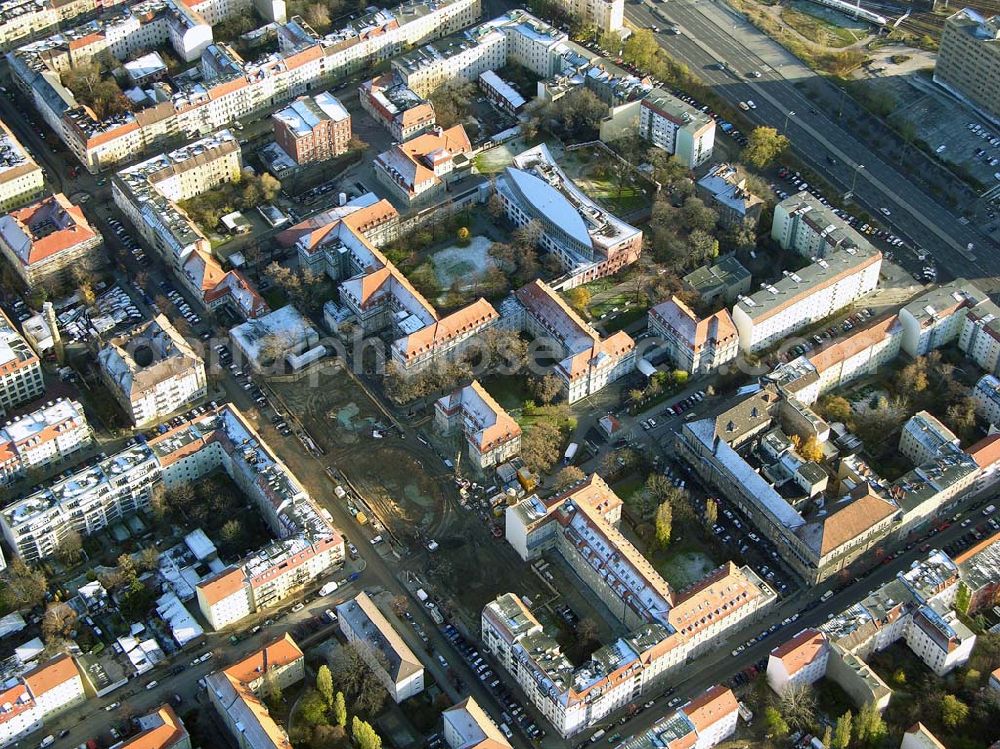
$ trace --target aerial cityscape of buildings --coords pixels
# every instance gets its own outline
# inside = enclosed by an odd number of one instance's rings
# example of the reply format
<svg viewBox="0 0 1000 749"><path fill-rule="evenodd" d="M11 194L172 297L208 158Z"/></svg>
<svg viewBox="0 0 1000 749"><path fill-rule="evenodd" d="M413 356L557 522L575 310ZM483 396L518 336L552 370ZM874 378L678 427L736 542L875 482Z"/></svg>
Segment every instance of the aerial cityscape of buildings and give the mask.
<svg viewBox="0 0 1000 749"><path fill-rule="evenodd" d="M854 47L792 66L787 39L765 23L742 24L718 5L575 0L487 8L478 0L408 0L388 7L258 0L11 0L0 4L0 38L7 69L0 105L0 746L148 749L324 747L462 749L655 749L1000 746L1000 491L1000 266L999 20L974 9L865 7L821 0L770 17L782 32L802 19Z"/></svg>

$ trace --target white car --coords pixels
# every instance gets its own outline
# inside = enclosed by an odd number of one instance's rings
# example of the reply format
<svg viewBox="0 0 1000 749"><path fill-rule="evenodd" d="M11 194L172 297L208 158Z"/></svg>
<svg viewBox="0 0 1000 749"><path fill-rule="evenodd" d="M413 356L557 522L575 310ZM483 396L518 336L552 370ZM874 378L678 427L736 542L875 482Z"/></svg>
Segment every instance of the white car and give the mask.
<svg viewBox="0 0 1000 749"><path fill-rule="evenodd" d="M882 214L886 216L891 216L891 211L885 207L880 207L879 209Z"/></svg>
<svg viewBox="0 0 1000 749"><path fill-rule="evenodd" d="M748 111L750 107L748 106L747 102L741 101L738 104L739 108L744 111Z"/></svg>
<svg viewBox="0 0 1000 749"><path fill-rule="evenodd" d="M751 100L747 100L747 105L750 109L754 109L754 111L757 107L757 105Z"/></svg>
<svg viewBox="0 0 1000 749"><path fill-rule="evenodd" d="M943 152L946 148L946 145L942 144L935 149L935 152L939 154Z"/></svg>

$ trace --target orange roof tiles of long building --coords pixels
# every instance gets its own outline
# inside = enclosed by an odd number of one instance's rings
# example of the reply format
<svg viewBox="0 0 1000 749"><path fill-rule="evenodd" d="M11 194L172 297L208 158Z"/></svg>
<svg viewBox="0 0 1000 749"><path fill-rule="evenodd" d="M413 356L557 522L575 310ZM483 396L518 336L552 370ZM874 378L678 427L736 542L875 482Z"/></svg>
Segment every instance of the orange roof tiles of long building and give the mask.
<svg viewBox="0 0 1000 749"><path fill-rule="evenodd" d="M154 712L160 723L127 740L121 745L120 749L168 749L183 740L188 734L170 704L163 704Z"/></svg>
<svg viewBox="0 0 1000 749"><path fill-rule="evenodd" d="M448 315L404 338L405 344L402 351L408 358L424 352L439 344L449 340L462 333L500 317L493 306L482 297L467 306Z"/></svg>
<svg viewBox="0 0 1000 749"><path fill-rule="evenodd" d="M87 221L79 207L71 203L64 195L57 193L11 212L9 215L21 224L26 235L32 238L30 250L27 258L19 257L22 263L29 266L97 236ZM32 226L41 221L51 224L47 217L53 215L52 211L63 211L71 220L67 226L34 239Z"/></svg>
<svg viewBox="0 0 1000 749"><path fill-rule="evenodd" d="M699 733L704 731L724 717L738 710L738 703L732 691L723 685L716 685L692 700L682 710L692 722Z"/></svg>
<svg viewBox="0 0 1000 749"><path fill-rule="evenodd" d="M232 595L241 589L244 583L244 574L238 566L222 571L213 577L203 581L196 586L200 590L205 601L210 606Z"/></svg>
<svg viewBox="0 0 1000 749"><path fill-rule="evenodd" d="M824 519L822 537L819 552L821 556L839 547L857 537L898 510L895 505L869 490L865 495L834 511Z"/></svg>
<svg viewBox="0 0 1000 749"><path fill-rule="evenodd" d="M968 448L966 452L969 454L980 468L986 468L1000 461L1000 433L995 433L988 436Z"/></svg>
<svg viewBox="0 0 1000 749"><path fill-rule="evenodd" d="M752 602L762 594L733 562L728 562L692 586L676 594L673 606L668 615L671 624L681 635L688 636L714 624L730 614L736 609Z"/></svg>
<svg viewBox="0 0 1000 749"><path fill-rule="evenodd" d="M303 653L290 635L286 634L253 653L246 658L225 669L224 673L238 682L248 684L263 676L266 671L274 668L286 666L304 657Z"/></svg>
<svg viewBox="0 0 1000 749"><path fill-rule="evenodd" d="M61 654L26 673L23 678L31 692L36 697L80 676L74 660L67 654Z"/></svg>
<svg viewBox="0 0 1000 749"><path fill-rule="evenodd" d="M890 331L898 322L898 316L894 314L855 332L850 336L828 346L809 357L810 361L817 370L821 372L836 364L847 360L864 350L887 338Z"/></svg>
<svg viewBox="0 0 1000 749"><path fill-rule="evenodd" d="M788 674L793 675L812 663L821 656L825 649L827 640L824 634L814 629L806 629L772 650L771 655L781 660Z"/></svg>

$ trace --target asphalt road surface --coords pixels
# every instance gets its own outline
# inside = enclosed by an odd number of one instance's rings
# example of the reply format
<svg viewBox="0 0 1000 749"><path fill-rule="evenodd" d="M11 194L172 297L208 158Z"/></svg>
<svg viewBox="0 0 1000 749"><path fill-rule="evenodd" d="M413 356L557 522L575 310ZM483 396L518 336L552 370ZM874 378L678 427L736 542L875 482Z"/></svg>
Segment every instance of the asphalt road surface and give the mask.
<svg viewBox="0 0 1000 749"><path fill-rule="evenodd" d="M1000 254L996 253L994 243L973 226L960 224L957 216L919 188L838 122L837 112L823 112L794 86L793 81L811 78L822 80L782 47L718 2L711 0L673 0L656 8L681 27L682 34L657 36L662 46L733 104L752 99L758 106L745 114L756 123L770 125L788 136L797 155L844 193L854 188L854 199L910 243L922 246L955 275L977 279L1000 274ZM626 15L635 26L663 25L648 5L627 4ZM750 71L760 71L762 77L753 79L746 77ZM840 91L824 81L837 97ZM889 210L890 216L883 215L881 208Z"/></svg>

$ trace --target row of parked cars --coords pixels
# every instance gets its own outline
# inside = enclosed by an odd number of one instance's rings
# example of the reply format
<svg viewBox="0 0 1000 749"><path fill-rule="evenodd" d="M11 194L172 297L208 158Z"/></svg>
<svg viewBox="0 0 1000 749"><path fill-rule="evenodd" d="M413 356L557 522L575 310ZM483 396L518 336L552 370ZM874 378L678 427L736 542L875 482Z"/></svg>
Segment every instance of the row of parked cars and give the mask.
<svg viewBox="0 0 1000 749"><path fill-rule="evenodd" d="M127 232L125 228L120 222L115 219L110 219L108 223L121 242L129 251L138 263L143 263L146 257L140 245Z"/></svg>
<svg viewBox="0 0 1000 749"><path fill-rule="evenodd" d="M542 739L546 733L534 721L524 707L499 680L489 663L467 639L451 624L444 624L441 631L458 651L469 666L477 675L480 681L491 691L503 708L499 727L507 738L512 738L511 724L516 725L530 738L537 741ZM447 662L440 656L443 666L447 667Z"/></svg>

